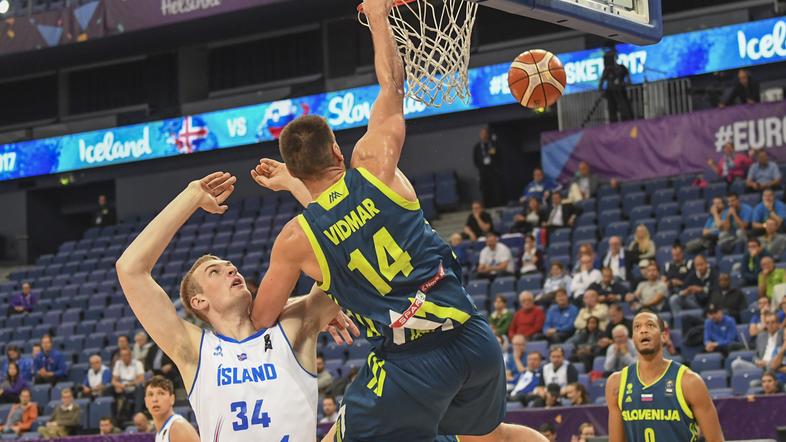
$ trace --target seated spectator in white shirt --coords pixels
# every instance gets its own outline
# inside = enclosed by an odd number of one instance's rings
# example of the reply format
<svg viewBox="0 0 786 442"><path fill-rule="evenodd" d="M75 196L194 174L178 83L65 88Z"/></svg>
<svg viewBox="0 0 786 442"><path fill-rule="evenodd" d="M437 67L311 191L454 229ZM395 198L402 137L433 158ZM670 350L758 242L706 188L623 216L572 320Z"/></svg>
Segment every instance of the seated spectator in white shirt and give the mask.
<svg viewBox="0 0 786 442"><path fill-rule="evenodd" d="M553 300L558 289L564 289L570 298L572 279L565 271L563 264L557 261L556 261L551 264L549 275L544 282L542 293L536 297L536 302L550 304Z"/></svg>
<svg viewBox="0 0 786 442"><path fill-rule="evenodd" d="M143 365L140 361L133 359L130 348L120 350L120 358L115 364L113 371L113 377L112 382L116 400L116 407L117 411L114 415L119 419L128 420L131 415L130 402L134 403L134 412L140 412L144 406L144 369Z"/></svg>
<svg viewBox="0 0 786 442"><path fill-rule="evenodd" d="M551 197L551 204L547 218L542 223L542 227L554 228L569 227L573 226L576 219L576 213L572 204L567 204L563 203L562 198L559 192L554 192Z"/></svg>
<svg viewBox="0 0 786 442"><path fill-rule="evenodd" d="M322 399L322 405L323 417L320 421L321 424L328 423L335 423L338 417L338 409L337 405L336 400L333 396L327 395Z"/></svg>
<svg viewBox="0 0 786 442"><path fill-rule="evenodd" d="M591 317L596 317L599 321L599 328L602 332L605 330L609 320L609 310L608 305L600 303L598 293L588 288L583 297L584 307L580 309L577 317L574 323L576 330L580 330L587 327L587 320Z"/></svg>
<svg viewBox="0 0 786 442"><path fill-rule="evenodd" d="M541 252L537 247L534 237L528 234L525 238L525 244L522 255L521 262L520 273L521 275L542 272L543 270L543 257Z"/></svg>
<svg viewBox="0 0 786 442"><path fill-rule="evenodd" d="M609 373L617 371L636 362L636 350L632 340L628 336L628 328L621 324L613 328L612 333L613 343L608 347L604 364L604 372Z"/></svg>
<svg viewBox="0 0 786 442"><path fill-rule="evenodd" d="M565 356L564 349L559 346L552 346L549 351L550 358L550 362L542 367L541 372L541 386L546 386L550 384L557 384L563 390L567 385L578 381L578 372L574 366L565 360Z"/></svg>
<svg viewBox="0 0 786 442"><path fill-rule="evenodd" d="M769 299L765 297L761 297L757 299L758 310L752 315L749 324L749 336L754 337L765 330L765 326L764 319L767 314L772 312Z"/></svg>
<svg viewBox="0 0 786 442"><path fill-rule="evenodd" d="M764 222L765 234L760 239L762 245L769 255L777 259L780 258L784 251L786 251L786 235L778 233L778 226L775 220L769 219Z"/></svg>
<svg viewBox="0 0 786 442"><path fill-rule="evenodd" d="M140 361L144 364L149 350L153 343L148 342L148 335L144 331L140 331L135 334L134 340L135 342L132 348L132 353L133 359Z"/></svg>
<svg viewBox="0 0 786 442"><path fill-rule="evenodd" d="M623 247L621 238L617 236L612 236L609 240L609 248L607 253L603 258L600 264L601 268L606 267L610 268L615 278L625 281L627 278L628 264L626 260L625 252Z"/></svg>
<svg viewBox="0 0 786 442"><path fill-rule="evenodd" d="M753 362L748 361L738 358L732 361L731 367L733 372L737 372L742 370L760 368L767 370L774 357L783 344L783 331L774 313L765 313L763 320L767 332L758 334L756 341L756 355Z"/></svg>
<svg viewBox="0 0 786 442"><path fill-rule="evenodd" d="M111 393L112 379L112 371L102 363L101 355L95 354L89 357L90 368L88 368L82 387L82 397L90 397L94 398Z"/></svg>
<svg viewBox="0 0 786 442"><path fill-rule="evenodd" d="M602 278L600 271L594 268L593 259L591 255L585 254L580 256L580 266L577 272L573 276L571 286L574 303L580 305L585 291L594 283L600 282Z"/></svg>
<svg viewBox="0 0 786 442"><path fill-rule="evenodd" d="M498 241L497 235L493 232L489 232L486 236L486 246L481 250L477 272L477 277L491 279L500 276L508 276L513 274L514 268L514 260L511 251L505 244Z"/></svg>
<svg viewBox="0 0 786 442"><path fill-rule="evenodd" d="M659 312L662 308L667 298L668 289L665 283L659 277L659 271L656 263L653 260L643 271L646 280L639 283L634 293L628 293L626 296L626 302L628 302L633 310L637 310L640 308L647 308Z"/></svg>

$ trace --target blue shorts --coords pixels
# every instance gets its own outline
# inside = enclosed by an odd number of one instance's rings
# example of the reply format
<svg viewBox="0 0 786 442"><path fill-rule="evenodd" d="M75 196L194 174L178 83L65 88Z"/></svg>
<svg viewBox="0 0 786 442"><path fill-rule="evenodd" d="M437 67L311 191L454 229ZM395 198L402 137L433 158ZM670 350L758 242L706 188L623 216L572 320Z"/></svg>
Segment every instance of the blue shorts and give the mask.
<svg viewBox="0 0 786 442"><path fill-rule="evenodd" d="M404 353L392 353L383 358L372 351L353 384L348 388L341 405L335 440L339 442L385 441L430 442L448 442L456 438L436 435L484 435L493 431L503 420L506 410L506 383L503 356L498 342L485 319L479 316L474 316L441 345L426 351L408 351Z"/></svg>

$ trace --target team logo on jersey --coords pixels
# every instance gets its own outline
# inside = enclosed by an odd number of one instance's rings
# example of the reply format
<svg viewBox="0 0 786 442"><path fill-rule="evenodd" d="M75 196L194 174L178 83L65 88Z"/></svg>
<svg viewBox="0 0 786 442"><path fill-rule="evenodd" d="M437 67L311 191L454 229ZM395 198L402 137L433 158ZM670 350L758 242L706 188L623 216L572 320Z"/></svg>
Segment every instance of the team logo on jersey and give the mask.
<svg viewBox="0 0 786 442"><path fill-rule="evenodd" d="M655 399L654 398L653 394L648 394L642 393L641 396L641 401L644 402L651 402Z"/></svg>
<svg viewBox="0 0 786 442"><path fill-rule="evenodd" d="M245 353L240 353L242 354L237 355L237 359L242 362L243 361L247 360L247 354Z"/></svg>
<svg viewBox="0 0 786 442"><path fill-rule="evenodd" d="M336 191L333 191L329 193L329 202L332 203L336 200L340 198L341 198L342 194L340 192Z"/></svg>
<svg viewBox="0 0 786 442"><path fill-rule="evenodd" d="M665 387L665 395L668 396L672 396L674 393L674 383L672 380L668 380Z"/></svg>
<svg viewBox="0 0 786 442"><path fill-rule="evenodd" d="M213 356L216 357L223 357L223 353L221 345L220 344L214 349Z"/></svg>
<svg viewBox="0 0 786 442"><path fill-rule="evenodd" d="M264 338L264 351L273 350L271 336L269 335L265 335Z"/></svg>

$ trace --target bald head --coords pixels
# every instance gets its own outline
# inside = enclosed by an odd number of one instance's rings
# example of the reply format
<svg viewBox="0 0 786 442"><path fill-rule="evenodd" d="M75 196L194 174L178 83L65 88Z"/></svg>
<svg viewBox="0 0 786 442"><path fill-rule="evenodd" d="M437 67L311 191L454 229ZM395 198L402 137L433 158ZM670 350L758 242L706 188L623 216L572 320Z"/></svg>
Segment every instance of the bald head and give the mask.
<svg viewBox="0 0 786 442"><path fill-rule="evenodd" d="M523 310L529 310L534 307L534 297L532 293L528 291L522 291L519 296L519 304Z"/></svg>

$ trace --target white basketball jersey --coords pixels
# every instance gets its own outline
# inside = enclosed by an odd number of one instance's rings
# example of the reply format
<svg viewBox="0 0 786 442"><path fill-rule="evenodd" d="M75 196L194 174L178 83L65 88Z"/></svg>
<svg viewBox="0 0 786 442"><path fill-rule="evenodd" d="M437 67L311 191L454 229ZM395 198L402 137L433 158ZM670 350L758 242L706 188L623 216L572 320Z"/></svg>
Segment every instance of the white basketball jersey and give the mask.
<svg viewBox="0 0 786 442"><path fill-rule="evenodd" d="M178 414L174 414L169 417L162 427L162 428L157 431L155 439L155 442L170 442L170 438L171 428L174 423L181 420L187 422L185 418Z"/></svg>
<svg viewBox="0 0 786 442"><path fill-rule="evenodd" d="M315 376L304 369L297 360L282 327L278 324L273 327L261 330L240 342L209 331L203 331L198 367L189 400L195 413L202 442L291 442L314 441L316 436L318 388Z"/></svg>

